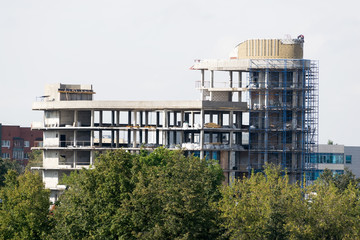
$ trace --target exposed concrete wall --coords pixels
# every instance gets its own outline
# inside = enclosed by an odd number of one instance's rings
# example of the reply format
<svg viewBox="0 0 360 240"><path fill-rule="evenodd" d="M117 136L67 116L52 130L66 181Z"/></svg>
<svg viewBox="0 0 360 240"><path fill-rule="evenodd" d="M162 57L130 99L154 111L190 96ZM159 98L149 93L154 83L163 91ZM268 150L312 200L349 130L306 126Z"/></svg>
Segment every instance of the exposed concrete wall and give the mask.
<svg viewBox="0 0 360 240"><path fill-rule="evenodd" d="M59 155L57 151L54 151L48 150L44 152L44 159L46 159L46 161L43 161L43 167L46 168L54 168L58 167L58 165Z"/></svg>
<svg viewBox="0 0 360 240"><path fill-rule="evenodd" d="M59 145L59 133L54 131L44 131L44 135L43 144L44 147L58 147Z"/></svg>
<svg viewBox="0 0 360 240"><path fill-rule="evenodd" d="M43 180L45 184L45 188L56 188L56 187L58 183L58 171L56 170L48 170L43 172Z"/></svg>

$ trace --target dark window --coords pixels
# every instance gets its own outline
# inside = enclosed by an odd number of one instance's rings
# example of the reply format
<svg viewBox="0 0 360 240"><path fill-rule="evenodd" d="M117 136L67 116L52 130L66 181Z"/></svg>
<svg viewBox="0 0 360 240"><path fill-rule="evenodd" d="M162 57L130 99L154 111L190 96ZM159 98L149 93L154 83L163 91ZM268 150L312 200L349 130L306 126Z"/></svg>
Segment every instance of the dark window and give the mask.
<svg viewBox="0 0 360 240"><path fill-rule="evenodd" d="M346 164L351 164L352 162L352 155L346 155Z"/></svg>

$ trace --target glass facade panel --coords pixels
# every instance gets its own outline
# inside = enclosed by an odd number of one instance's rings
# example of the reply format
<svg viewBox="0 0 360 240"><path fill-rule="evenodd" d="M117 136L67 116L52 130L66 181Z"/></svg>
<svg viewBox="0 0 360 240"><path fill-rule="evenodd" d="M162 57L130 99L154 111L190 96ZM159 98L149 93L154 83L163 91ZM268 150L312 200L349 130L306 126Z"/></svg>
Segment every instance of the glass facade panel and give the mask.
<svg viewBox="0 0 360 240"><path fill-rule="evenodd" d="M313 155L312 156L311 161L312 163L327 164L344 164L344 156L343 154L327 153L318 153Z"/></svg>

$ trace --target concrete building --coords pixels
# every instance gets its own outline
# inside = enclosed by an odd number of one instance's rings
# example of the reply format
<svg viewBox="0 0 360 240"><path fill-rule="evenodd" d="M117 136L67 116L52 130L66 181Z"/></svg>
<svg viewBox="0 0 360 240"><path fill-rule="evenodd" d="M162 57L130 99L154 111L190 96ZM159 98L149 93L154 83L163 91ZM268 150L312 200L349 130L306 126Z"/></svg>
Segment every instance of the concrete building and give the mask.
<svg viewBox="0 0 360 240"><path fill-rule="evenodd" d="M44 119L41 123L33 124L33 129L44 129L44 146L40 148L44 150L43 175L46 187L52 189L52 201L57 199L58 191L64 188L59 182L62 175L74 170L89 166L93 163L95 153L119 147L131 151L138 151L142 147L150 150L159 146L175 149L183 148L185 153L218 160L224 171L227 183L237 176L248 175L252 169L260 172L266 162L278 163L287 168L293 181L299 179L301 175L317 166L310 161L310 154L317 150L318 114L318 67L315 61L302 59L303 53L303 36L296 39L274 40L250 40L240 43L226 60L196 60L191 69L200 71L200 78L196 85L201 94L200 100L194 101L94 101L92 97L94 93L92 85L73 85L63 84L47 85L42 100L33 104L33 110L44 110Z"/></svg>
<svg viewBox="0 0 360 240"><path fill-rule="evenodd" d="M32 147L41 147L43 139L43 132L39 130L32 130L28 127L24 127L8 125L4 125L0 124L0 139L1 145L0 154L1 158L6 159L12 159L17 161L24 166L28 163L29 156Z"/></svg>

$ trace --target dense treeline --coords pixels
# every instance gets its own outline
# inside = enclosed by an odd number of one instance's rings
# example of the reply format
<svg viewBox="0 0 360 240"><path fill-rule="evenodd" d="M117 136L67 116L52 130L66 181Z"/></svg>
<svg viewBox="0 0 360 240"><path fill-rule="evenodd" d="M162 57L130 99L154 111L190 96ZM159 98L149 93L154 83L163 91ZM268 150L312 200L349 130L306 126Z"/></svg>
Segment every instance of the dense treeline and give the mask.
<svg viewBox="0 0 360 240"><path fill-rule="evenodd" d="M236 180L229 186L222 185L223 175L220 166L212 161L201 160L193 156L185 157L181 151L171 151L160 147L151 153L143 151L139 154L133 154L120 150L106 153L98 158L93 169L83 169L63 179L68 188L61 197L54 210L49 211L49 190L44 190L40 175L27 171L19 176L14 170L9 170L2 182L0 189L0 239L360 239L360 191L358 187L358 181L352 173L347 170L344 175L333 176L331 171L326 171L314 185L304 188L299 184L289 184L288 177L278 166L266 166L264 173L253 173L250 178ZM0 172L7 169L0 164Z"/></svg>

